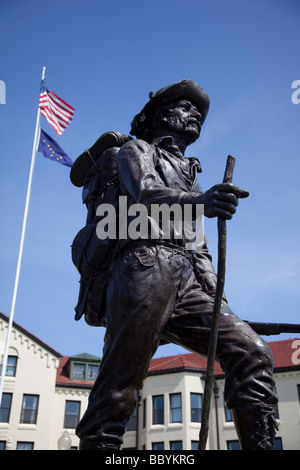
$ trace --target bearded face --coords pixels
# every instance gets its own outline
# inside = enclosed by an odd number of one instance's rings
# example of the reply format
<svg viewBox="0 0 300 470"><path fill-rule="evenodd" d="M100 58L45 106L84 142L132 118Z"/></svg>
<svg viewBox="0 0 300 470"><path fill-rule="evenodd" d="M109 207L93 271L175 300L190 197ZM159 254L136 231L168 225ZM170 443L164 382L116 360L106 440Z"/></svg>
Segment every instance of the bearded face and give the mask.
<svg viewBox="0 0 300 470"><path fill-rule="evenodd" d="M162 118L165 122L167 128L172 135L176 134L187 139L188 143L192 143L199 137L201 129L201 122L202 116L198 109L191 101L185 99L181 99L174 102L168 104L164 109L164 115Z"/></svg>

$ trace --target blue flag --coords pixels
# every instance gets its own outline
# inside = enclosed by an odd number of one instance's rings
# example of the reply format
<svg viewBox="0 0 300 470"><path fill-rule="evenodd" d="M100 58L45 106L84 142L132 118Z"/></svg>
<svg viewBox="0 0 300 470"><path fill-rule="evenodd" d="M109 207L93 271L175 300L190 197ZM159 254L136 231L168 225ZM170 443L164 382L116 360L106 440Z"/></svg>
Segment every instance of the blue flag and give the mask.
<svg viewBox="0 0 300 470"><path fill-rule="evenodd" d="M38 149L38 151L42 153L45 157L70 167L72 168L73 162L70 158L58 144L47 134L41 129L40 134L40 139Z"/></svg>

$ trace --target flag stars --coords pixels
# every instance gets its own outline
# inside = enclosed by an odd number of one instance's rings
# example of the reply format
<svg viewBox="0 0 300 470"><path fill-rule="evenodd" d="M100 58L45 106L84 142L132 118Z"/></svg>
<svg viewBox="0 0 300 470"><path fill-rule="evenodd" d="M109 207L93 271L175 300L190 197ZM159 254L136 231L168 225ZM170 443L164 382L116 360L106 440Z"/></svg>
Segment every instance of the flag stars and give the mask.
<svg viewBox="0 0 300 470"><path fill-rule="evenodd" d="M71 159L68 156L52 138L48 135L41 129L41 133L40 142L38 149L45 157L51 159L52 161L56 161L67 166L71 167L73 163Z"/></svg>
<svg viewBox="0 0 300 470"><path fill-rule="evenodd" d="M50 158L54 158L54 159L56 158L57 161L61 160L64 158L61 156L57 156L55 157L55 152L52 148L50 144L46 144L46 142L43 138L43 143L45 143L51 152L50 154Z"/></svg>

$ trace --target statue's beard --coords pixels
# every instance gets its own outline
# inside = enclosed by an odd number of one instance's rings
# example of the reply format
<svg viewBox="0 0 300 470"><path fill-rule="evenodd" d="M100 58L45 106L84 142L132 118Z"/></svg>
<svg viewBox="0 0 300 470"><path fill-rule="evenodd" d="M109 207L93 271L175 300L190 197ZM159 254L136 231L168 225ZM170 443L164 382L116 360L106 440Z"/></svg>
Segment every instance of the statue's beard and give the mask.
<svg viewBox="0 0 300 470"><path fill-rule="evenodd" d="M196 118L188 118L184 121L180 119L177 115L170 114L167 118L167 127L170 132L174 134L180 135L181 138L186 138L188 142L193 142L200 136L201 126L199 122Z"/></svg>

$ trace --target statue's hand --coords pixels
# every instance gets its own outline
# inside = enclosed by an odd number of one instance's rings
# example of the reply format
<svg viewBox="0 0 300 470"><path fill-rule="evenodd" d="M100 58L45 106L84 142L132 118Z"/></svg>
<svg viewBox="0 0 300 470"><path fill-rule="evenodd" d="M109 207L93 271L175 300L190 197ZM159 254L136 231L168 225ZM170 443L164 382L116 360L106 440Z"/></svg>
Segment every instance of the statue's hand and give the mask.
<svg viewBox="0 0 300 470"><path fill-rule="evenodd" d="M236 210L239 201L237 200L240 198L245 198L249 196L248 191L242 189L230 183L221 183L214 186L201 195L202 202L199 199L198 203L204 203L204 215L208 217L208 218L219 217L227 220L231 219Z"/></svg>

